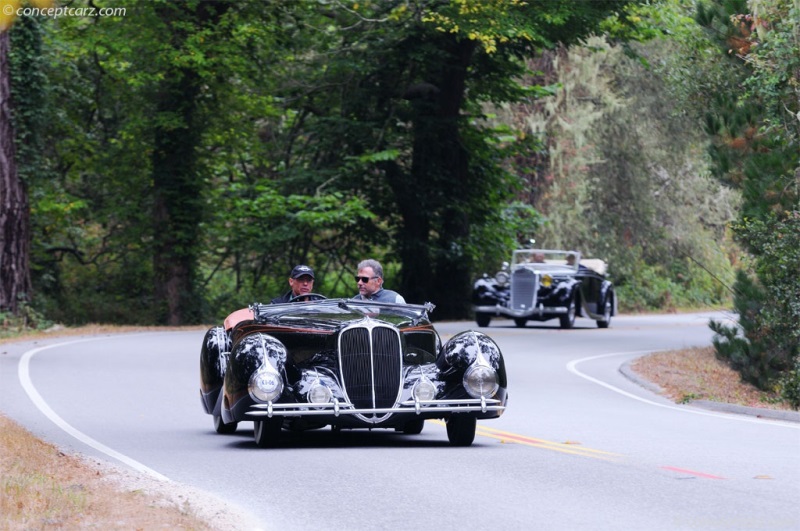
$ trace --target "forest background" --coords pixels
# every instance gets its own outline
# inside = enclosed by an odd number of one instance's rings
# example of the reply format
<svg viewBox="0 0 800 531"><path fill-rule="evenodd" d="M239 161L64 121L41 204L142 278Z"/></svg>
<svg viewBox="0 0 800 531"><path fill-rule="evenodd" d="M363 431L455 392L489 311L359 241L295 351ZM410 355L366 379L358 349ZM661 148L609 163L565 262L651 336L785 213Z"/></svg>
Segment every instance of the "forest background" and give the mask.
<svg viewBox="0 0 800 531"><path fill-rule="evenodd" d="M0 307L4 328L62 323L183 324L220 321L229 311L285 292L288 270L302 262L316 269L316 291L330 297L356 294L352 278L358 260L373 256L384 263L388 285L413 303L435 302L437 319L469 318L471 283L534 238L540 247L576 249L608 261L622 311L734 306L740 326L715 324L717 352L761 388L777 385L800 401L800 160L800 0L620 1L481 0L293 1L153 0L103 1L2 0L0 47L0 228L2 236ZM61 17L33 12L55 7L74 9Z"/></svg>

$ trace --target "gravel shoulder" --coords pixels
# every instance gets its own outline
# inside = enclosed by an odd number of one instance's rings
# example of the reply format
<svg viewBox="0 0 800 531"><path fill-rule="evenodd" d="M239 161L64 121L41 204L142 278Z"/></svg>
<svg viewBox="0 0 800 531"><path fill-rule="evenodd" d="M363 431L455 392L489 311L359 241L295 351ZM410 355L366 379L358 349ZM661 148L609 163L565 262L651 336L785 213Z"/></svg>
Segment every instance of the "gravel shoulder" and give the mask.
<svg viewBox="0 0 800 531"><path fill-rule="evenodd" d="M740 375L725 363L715 357L713 347L662 352L644 356L623 365L620 370L625 376L654 393L667 397L677 404L684 404L716 411L750 415L758 417L800 422L800 412L794 410L775 393L767 393L741 380Z"/></svg>

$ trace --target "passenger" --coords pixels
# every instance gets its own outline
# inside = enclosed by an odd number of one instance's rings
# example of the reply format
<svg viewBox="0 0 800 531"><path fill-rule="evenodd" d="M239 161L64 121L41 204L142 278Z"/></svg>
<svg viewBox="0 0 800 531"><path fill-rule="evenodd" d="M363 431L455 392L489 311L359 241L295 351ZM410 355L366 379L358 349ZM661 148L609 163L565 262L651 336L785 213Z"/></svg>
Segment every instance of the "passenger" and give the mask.
<svg viewBox="0 0 800 531"><path fill-rule="evenodd" d="M566 258L566 262L568 266L573 267L575 266L576 257L575 255L570 253ZM578 270L581 271L585 271L589 269L579 263L578 266Z"/></svg>
<svg viewBox="0 0 800 531"><path fill-rule="evenodd" d="M544 253L536 252L538 253L534 253L532 258L532 262L537 263L544 263L545 261L545 257Z"/></svg>
<svg viewBox="0 0 800 531"><path fill-rule="evenodd" d="M383 270L381 264L377 261L372 259L368 259L358 263L358 273L355 277L358 286L359 294L353 297L353 299L360 300L369 300L377 302L384 302L406 304L405 299L395 291L389 290L383 288Z"/></svg>
<svg viewBox="0 0 800 531"><path fill-rule="evenodd" d="M313 289L315 278L313 269L305 265L297 265L292 270L288 279L289 285L291 289L283 295L271 300L271 304L288 303L294 298L305 294L313 293ZM304 299L301 297L294 300L297 301Z"/></svg>

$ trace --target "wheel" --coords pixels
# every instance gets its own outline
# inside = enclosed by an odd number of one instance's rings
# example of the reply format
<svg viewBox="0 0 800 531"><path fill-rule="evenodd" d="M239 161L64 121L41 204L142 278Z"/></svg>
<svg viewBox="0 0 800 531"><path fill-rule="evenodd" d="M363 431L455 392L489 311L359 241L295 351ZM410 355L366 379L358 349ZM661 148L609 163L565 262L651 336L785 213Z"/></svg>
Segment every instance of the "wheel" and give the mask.
<svg viewBox="0 0 800 531"><path fill-rule="evenodd" d="M409 435L416 435L420 434L423 430L424 426L424 419L420 418L421 419L415 419L406 423L403 427L402 430L403 433Z"/></svg>
<svg viewBox="0 0 800 531"><path fill-rule="evenodd" d="M282 426L283 419L280 417L274 417L270 418L266 418L261 421L254 421L254 438L258 447L263 448L267 448L276 446Z"/></svg>
<svg viewBox="0 0 800 531"><path fill-rule="evenodd" d="M446 428L449 442L453 446L470 446L474 440L476 429L476 418L462 414L453 414L447 421Z"/></svg>
<svg viewBox="0 0 800 531"><path fill-rule="evenodd" d="M603 319L596 321L598 328L608 328L610 325L612 313L612 299L610 296L606 298L604 305L603 314Z"/></svg>
<svg viewBox="0 0 800 531"><path fill-rule="evenodd" d="M567 313L559 316L560 324L560 329L572 329L574 325L576 317L577 310L576 297L573 295L570 300L570 301Z"/></svg>
<svg viewBox="0 0 800 531"><path fill-rule="evenodd" d="M527 322L527 319L523 318L514 318L514 322L516 326L516 327L521 328L525 327Z"/></svg>
<svg viewBox="0 0 800 531"><path fill-rule="evenodd" d="M479 327L488 327L490 323L491 319L491 315L486 313L476 313L476 322Z"/></svg>
<svg viewBox="0 0 800 531"><path fill-rule="evenodd" d="M301 294L291 297L288 302L301 302L299 301L305 302L323 300L328 298L320 294L312 293L308 293L306 294Z"/></svg>
<svg viewBox="0 0 800 531"><path fill-rule="evenodd" d="M236 432L238 426L237 422L226 424L222 419L220 415L213 415L213 420L214 426L216 433L221 434L231 434Z"/></svg>

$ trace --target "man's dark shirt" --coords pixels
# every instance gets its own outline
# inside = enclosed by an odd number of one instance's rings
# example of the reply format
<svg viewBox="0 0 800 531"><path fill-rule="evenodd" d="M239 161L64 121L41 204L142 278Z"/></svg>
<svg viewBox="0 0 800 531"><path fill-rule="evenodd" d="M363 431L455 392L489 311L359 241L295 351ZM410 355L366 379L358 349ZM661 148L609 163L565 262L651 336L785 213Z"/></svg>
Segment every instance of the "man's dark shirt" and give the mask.
<svg viewBox="0 0 800 531"><path fill-rule="evenodd" d="M284 295L275 298L270 301L271 304L287 303L291 301L289 300L294 296L292 290L287 291Z"/></svg>

